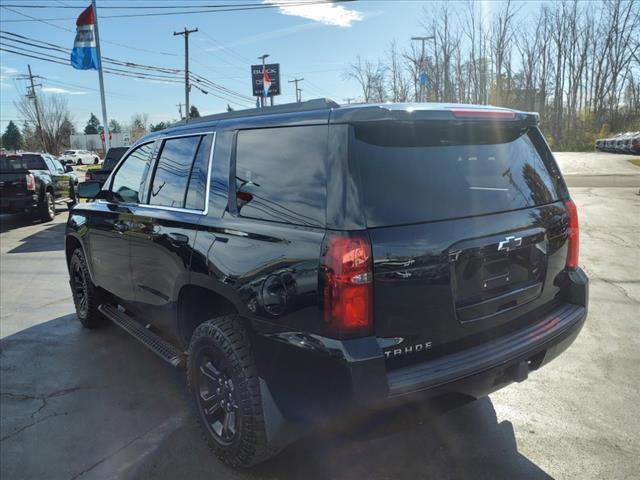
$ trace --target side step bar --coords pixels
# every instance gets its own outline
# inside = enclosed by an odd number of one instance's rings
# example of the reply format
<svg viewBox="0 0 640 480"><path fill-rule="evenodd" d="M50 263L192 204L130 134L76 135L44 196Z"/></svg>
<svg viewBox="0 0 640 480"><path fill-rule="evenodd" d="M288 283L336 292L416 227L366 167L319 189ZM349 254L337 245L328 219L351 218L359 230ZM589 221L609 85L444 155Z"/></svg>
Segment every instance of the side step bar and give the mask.
<svg viewBox="0 0 640 480"><path fill-rule="evenodd" d="M101 304L98 308L99 311L117 325L137 339L164 360L175 367L179 367L185 363L185 353L181 351L166 341L114 306L106 304Z"/></svg>

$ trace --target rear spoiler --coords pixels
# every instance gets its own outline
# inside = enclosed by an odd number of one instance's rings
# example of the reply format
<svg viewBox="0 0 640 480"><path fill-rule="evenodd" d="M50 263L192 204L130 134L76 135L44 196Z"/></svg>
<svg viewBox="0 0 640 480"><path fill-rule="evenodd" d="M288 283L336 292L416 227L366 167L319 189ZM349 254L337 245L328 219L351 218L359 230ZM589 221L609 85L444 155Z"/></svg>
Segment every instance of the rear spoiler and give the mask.
<svg viewBox="0 0 640 480"><path fill-rule="evenodd" d="M485 108L473 106L455 106L440 108L420 108L419 104L408 106L404 108L397 108L397 104L391 104L387 109L385 105L376 105L368 108L348 109L336 109L331 111L330 123L348 123L397 121L402 122L429 121L447 121L456 123L479 122L483 123L490 122L496 122L527 127L535 127L539 125L539 115L535 112L524 112L494 107Z"/></svg>

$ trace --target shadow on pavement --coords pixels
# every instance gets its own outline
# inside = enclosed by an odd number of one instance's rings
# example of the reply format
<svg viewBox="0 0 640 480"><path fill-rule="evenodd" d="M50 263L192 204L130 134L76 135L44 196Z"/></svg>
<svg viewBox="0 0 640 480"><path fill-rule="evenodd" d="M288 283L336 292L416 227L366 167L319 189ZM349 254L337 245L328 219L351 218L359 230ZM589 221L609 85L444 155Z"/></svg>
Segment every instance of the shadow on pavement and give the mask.
<svg viewBox="0 0 640 480"><path fill-rule="evenodd" d="M56 251L60 251L64 250L64 243L65 223L56 223L25 237L20 240L20 245L8 251L7 254L18 253L45 252Z"/></svg>
<svg viewBox="0 0 640 480"><path fill-rule="evenodd" d="M486 398L444 413L413 405L364 417L341 426L340 431L322 431L303 439L264 464L245 471L233 471L221 465L209 451L199 432L188 395L183 373L166 365L132 338L112 325L93 332L82 328L74 315L68 315L29 328L0 341L0 409L2 420L0 439L0 477L5 478L209 478L290 479L483 478L551 478L518 451L512 424L507 421L498 423L492 401Z"/></svg>

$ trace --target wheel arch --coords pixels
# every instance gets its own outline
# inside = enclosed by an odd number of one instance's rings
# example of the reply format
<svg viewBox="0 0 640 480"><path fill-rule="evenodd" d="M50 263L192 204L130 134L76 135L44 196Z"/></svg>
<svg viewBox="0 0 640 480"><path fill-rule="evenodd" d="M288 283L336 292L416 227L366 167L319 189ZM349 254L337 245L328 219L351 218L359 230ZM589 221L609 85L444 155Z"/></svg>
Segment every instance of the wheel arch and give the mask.
<svg viewBox="0 0 640 480"><path fill-rule="evenodd" d="M188 347L192 335L196 328L205 321L225 315L232 314L240 314L239 310L231 300L220 293L209 288L193 284L185 284L180 290L178 296L177 321L177 336L184 347ZM253 330L250 321L242 317L244 327L250 332Z"/></svg>
<svg viewBox="0 0 640 480"><path fill-rule="evenodd" d="M65 240L65 255L66 263L68 271L70 271L70 265L71 257L73 253L77 248L81 249L84 255L87 262L87 268L91 277L91 281L95 284L95 280L92 267L92 262L91 262L84 245L82 241L78 236L72 233L66 235Z"/></svg>

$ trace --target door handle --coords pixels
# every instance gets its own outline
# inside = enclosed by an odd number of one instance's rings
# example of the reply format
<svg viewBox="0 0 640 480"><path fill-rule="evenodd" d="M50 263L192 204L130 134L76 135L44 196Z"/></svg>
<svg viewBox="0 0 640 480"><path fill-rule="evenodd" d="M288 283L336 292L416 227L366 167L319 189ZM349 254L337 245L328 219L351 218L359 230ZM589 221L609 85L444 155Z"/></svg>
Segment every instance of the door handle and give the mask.
<svg viewBox="0 0 640 480"><path fill-rule="evenodd" d="M175 232L171 232L165 235L168 238L169 242L175 246L186 245L189 241L189 237L186 235L179 233Z"/></svg>
<svg viewBox="0 0 640 480"><path fill-rule="evenodd" d="M127 223L123 222L117 222L114 224L114 228L117 232L122 233L123 233L129 230L129 227Z"/></svg>

